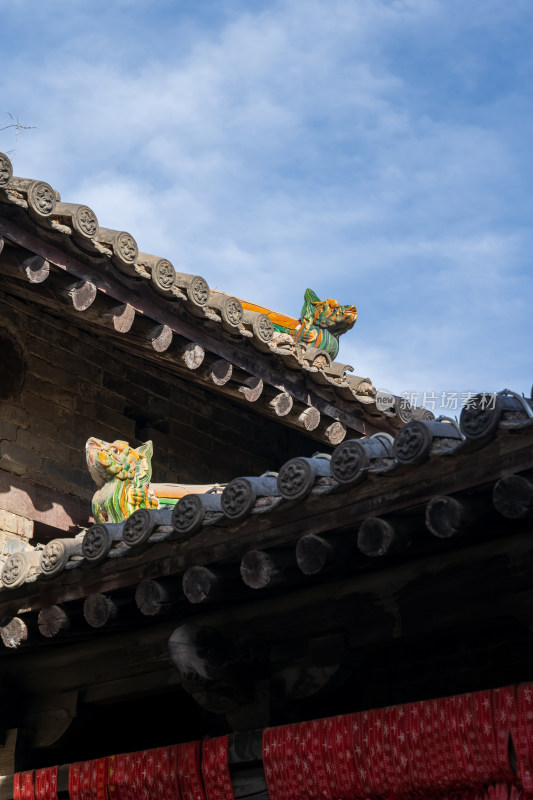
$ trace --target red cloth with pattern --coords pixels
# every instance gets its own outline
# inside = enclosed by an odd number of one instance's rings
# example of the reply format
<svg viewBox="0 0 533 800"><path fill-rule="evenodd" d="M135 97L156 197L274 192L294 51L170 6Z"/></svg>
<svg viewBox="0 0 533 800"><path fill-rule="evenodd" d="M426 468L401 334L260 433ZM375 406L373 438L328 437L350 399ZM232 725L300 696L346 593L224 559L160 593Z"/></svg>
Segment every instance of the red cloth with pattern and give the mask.
<svg viewBox="0 0 533 800"><path fill-rule="evenodd" d="M266 730L263 737L263 760L270 800L360 800L367 798L385 798L389 800L411 800L424 797L433 798L457 795L488 800L507 800L518 796L517 781L509 762L509 741L511 732L518 724L515 689L502 689L421 702ZM532 766L533 744L533 691L527 694L530 702L529 728L520 727L523 745L522 764ZM533 774L522 766L525 779Z"/></svg>
<svg viewBox="0 0 533 800"><path fill-rule="evenodd" d="M57 800L58 796L57 791L57 782L58 766L40 769L35 772L35 800Z"/></svg>
<svg viewBox="0 0 533 800"><path fill-rule="evenodd" d="M533 683L519 685L517 689L516 715L513 724L513 741L517 763L517 773L525 794L529 797L533 797Z"/></svg>
<svg viewBox="0 0 533 800"><path fill-rule="evenodd" d="M177 746L172 746L112 756L108 759L108 794L109 800L180 800L180 794L177 775Z"/></svg>
<svg viewBox="0 0 533 800"><path fill-rule="evenodd" d="M142 753L127 753L113 756L108 759L108 795L111 800L141 800L141 777L143 766L143 762Z"/></svg>
<svg viewBox="0 0 533 800"><path fill-rule="evenodd" d="M13 796L14 800L34 800L34 785L33 770L17 773L15 773L13 781Z"/></svg>
<svg viewBox="0 0 533 800"><path fill-rule="evenodd" d="M181 800L205 800L205 795L200 766L201 746L201 742L192 742L190 743L177 745L176 749L177 753L177 771Z"/></svg>
<svg viewBox="0 0 533 800"><path fill-rule="evenodd" d="M223 736L216 738L205 740L202 745L201 771L207 800L234 800L234 793L228 763L228 736Z"/></svg>
<svg viewBox="0 0 533 800"><path fill-rule="evenodd" d="M107 785L107 765L108 759L103 758L81 762L78 762L70 765L68 787L70 800L108 800Z"/></svg>

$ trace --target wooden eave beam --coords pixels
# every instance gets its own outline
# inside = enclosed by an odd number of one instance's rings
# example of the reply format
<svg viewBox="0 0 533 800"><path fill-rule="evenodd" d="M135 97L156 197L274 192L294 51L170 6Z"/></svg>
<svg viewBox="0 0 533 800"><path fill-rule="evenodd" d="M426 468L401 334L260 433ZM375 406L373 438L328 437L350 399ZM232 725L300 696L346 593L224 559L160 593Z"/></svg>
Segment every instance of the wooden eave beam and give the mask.
<svg viewBox="0 0 533 800"><path fill-rule="evenodd" d="M499 617L514 616L519 619L533 620L533 593L531 589L533 541L529 529L445 553L437 553L375 571L358 572L323 583L292 588L290 594L254 597L237 605L222 604L194 614L193 624L237 635L251 630L271 643L273 663L283 664L297 642L338 631L347 636L350 648L381 644L394 638L421 637L430 632L477 625ZM95 631L82 642L67 638L50 646L31 647L31 642L18 650L4 653L2 673L5 684L27 692L38 685L43 674L47 675L46 692L88 691L87 698L96 702L130 693L131 686L138 689L137 678L148 692L160 681L164 684L170 680L167 641L183 618L174 616L147 626L139 613L139 625L130 624L126 630L116 628L111 636Z"/></svg>
<svg viewBox="0 0 533 800"><path fill-rule="evenodd" d="M0 217L0 235L42 257L50 263L82 280L90 279L98 289L121 303L128 303L137 311L162 325L166 325L174 332L195 342L281 391L286 391L306 405L312 405L325 415L364 435L368 435L383 430L343 409L337 407L309 389L289 379L271 365L272 356L265 357L257 351L246 353L243 346L237 347L219 337L206 333L201 324L195 326L165 308L165 303L151 298L146 290L140 298L133 281L124 278L121 282L113 275L108 267L99 270L82 262L51 244L24 230L7 219Z"/></svg>
<svg viewBox="0 0 533 800"><path fill-rule="evenodd" d="M245 406L249 411L276 418L280 422L328 447L332 444L327 438L326 427L339 422L323 417L323 425L309 432L300 421L300 412L295 404L294 412L282 418L275 415L268 406L267 393L254 403L246 402L246 395L238 393L238 388L231 380L226 384L220 385L211 380L206 374L209 370L190 368L178 354L175 342L168 350L158 354L157 359L158 368L166 370L168 375L172 375L196 384L209 391L224 396ZM145 358L147 370L154 370L154 350L150 343L131 331L126 334L121 334L109 327L99 324L99 320L87 316L87 312L81 311L73 318L79 328L94 333L96 327L100 335L105 336L120 350L124 357ZM52 313L63 315L66 307L48 285L57 277L53 274L44 286L40 285L37 290L30 285L7 276L2 287L11 292L19 298L32 300ZM205 361L210 362L216 354L206 354ZM149 322L147 317L137 315L136 319ZM304 406L308 412L318 410L311 406ZM355 432L351 431L348 436L353 437ZM108 297L108 303L112 306L112 300ZM346 403L341 400L341 405ZM188 341L182 338L182 342Z"/></svg>
<svg viewBox="0 0 533 800"><path fill-rule="evenodd" d="M369 516L381 515L427 503L435 494L451 494L497 480L505 474L533 469L533 429L529 428L517 434L500 430L497 438L483 448L483 458L479 452L458 453L451 457L438 456L431 458L422 466L381 475L372 475L362 484L346 492L326 495L312 495L289 510L250 516L238 525L206 526L188 540L179 542L166 541L147 545L122 557L108 558L101 566L92 567L85 565L69 570L48 581L37 581L11 591L0 591L0 617L9 613L14 606L36 609L49 604L66 602L83 597L92 592L109 592L151 578L183 572L190 566L220 562L238 562L249 549L293 546L304 533L317 533L352 527ZM508 521L502 518L502 528L509 525Z"/></svg>

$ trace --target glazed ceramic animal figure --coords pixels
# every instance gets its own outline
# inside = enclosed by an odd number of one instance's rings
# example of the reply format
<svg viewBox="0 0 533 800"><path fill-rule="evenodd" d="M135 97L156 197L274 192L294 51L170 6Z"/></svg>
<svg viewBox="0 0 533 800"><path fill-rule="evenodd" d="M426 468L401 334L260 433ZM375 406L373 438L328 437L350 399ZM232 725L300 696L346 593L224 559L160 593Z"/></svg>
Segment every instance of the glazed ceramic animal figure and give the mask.
<svg viewBox="0 0 533 800"><path fill-rule="evenodd" d="M214 490L220 490L217 484L150 483L152 472L151 462L153 454L153 445L151 440L136 448L121 440L111 443L92 437L86 443L86 454L89 471L98 488L93 498L92 509L95 522L120 522L126 519L139 508L173 507L184 496L192 493L199 494Z"/></svg>
<svg viewBox="0 0 533 800"><path fill-rule="evenodd" d="M274 323L274 327L281 332L290 334L295 342L300 342L308 346L327 352L334 361L338 353L339 349L338 337L353 327L357 318L357 308L353 305L340 305L335 299L320 300L314 292L308 288L305 293L303 306L298 324L290 327Z"/></svg>
<svg viewBox="0 0 533 800"><path fill-rule="evenodd" d="M262 306L240 299L243 308L268 316L277 332L287 334L292 340L326 352L335 360L339 349L338 337L353 327L357 318L357 308L353 305L341 305L334 299L321 300L309 287L304 294L304 305L299 319L284 315Z"/></svg>
<svg viewBox="0 0 533 800"><path fill-rule="evenodd" d="M128 517L139 508L159 508L159 500L150 484L152 471L151 460L153 453L153 446L150 440L136 449L132 447L126 442L118 440L110 443L91 437L86 443L86 452L89 471L98 488L92 500L92 509L95 522L120 522Z"/></svg>
<svg viewBox="0 0 533 800"><path fill-rule="evenodd" d="M339 349L338 337L353 327L357 318L357 308L353 305L340 305L335 299L320 300L312 290L308 288L305 293L303 306L300 317L300 327L294 334L294 340L302 342L309 346L328 352L332 359L336 359Z"/></svg>

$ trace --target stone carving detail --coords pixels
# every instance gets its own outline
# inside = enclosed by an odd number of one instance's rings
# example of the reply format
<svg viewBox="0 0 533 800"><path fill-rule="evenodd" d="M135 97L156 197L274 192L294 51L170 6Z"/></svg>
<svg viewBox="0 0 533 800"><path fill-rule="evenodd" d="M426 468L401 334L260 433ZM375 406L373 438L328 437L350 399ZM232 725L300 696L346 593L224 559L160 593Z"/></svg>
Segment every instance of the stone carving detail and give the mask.
<svg viewBox="0 0 533 800"><path fill-rule="evenodd" d="M112 543L105 525L93 525L86 533L83 542L82 551L85 558L90 561L97 562L104 560L111 547Z"/></svg>
<svg viewBox="0 0 533 800"><path fill-rule="evenodd" d="M57 539L50 541L40 553L40 568L44 577L53 577L62 571L67 565L70 560L79 560L82 556L82 550L84 533L73 538Z"/></svg>
<svg viewBox="0 0 533 800"><path fill-rule="evenodd" d="M175 530L180 533L194 533L199 530L203 523L205 514L200 498L195 495L188 495L181 499L181 500L174 509L172 513L172 524Z"/></svg>
<svg viewBox="0 0 533 800"><path fill-rule="evenodd" d="M332 457L331 470L333 477L344 483L350 481L356 477L360 470L364 454L359 444L356 441L350 440L343 443L336 448L334 455L334 461Z"/></svg>
<svg viewBox="0 0 533 800"><path fill-rule="evenodd" d="M1 576L2 584L7 588L15 588L22 584L29 575L30 569L30 561L25 553L19 552L9 556L2 569Z"/></svg>
<svg viewBox="0 0 533 800"><path fill-rule="evenodd" d="M230 517L235 517L240 516L254 504L256 497L249 482L245 479L237 478L229 483L222 495L221 503L223 512Z"/></svg>
<svg viewBox="0 0 533 800"><path fill-rule="evenodd" d="M302 493L306 493L308 488L309 480L315 480L308 463L303 459L299 458L295 458L283 465L278 476L278 486L283 497L297 499Z"/></svg>
<svg viewBox="0 0 533 800"><path fill-rule="evenodd" d="M33 181L29 187L27 196L28 204L32 210L41 216L49 216L54 210L57 201L55 193L51 186L47 183L40 181Z"/></svg>
<svg viewBox="0 0 533 800"><path fill-rule="evenodd" d="M116 253L126 264L133 264L136 260L138 256L138 247L133 237L129 234L125 232L121 232L116 239Z"/></svg>
<svg viewBox="0 0 533 800"><path fill-rule="evenodd" d="M485 396L481 395L473 398L465 406L462 411L460 420L461 428L466 436L473 439L478 439L491 432L491 429L496 427L499 419L499 409L496 403L487 402Z"/></svg>
<svg viewBox="0 0 533 800"><path fill-rule="evenodd" d="M7 155L0 153L0 187L6 186L12 177L13 171L11 162Z"/></svg>
<svg viewBox="0 0 533 800"><path fill-rule="evenodd" d="M243 309L241 304L235 297L230 297L225 303L222 309L222 316L229 325L236 327L243 321Z"/></svg>
<svg viewBox="0 0 533 800"><path fill-rule="evenodd" d="M132 547L141 543L145 540L152 530L152 525L149 510L144 509L139 509L126 520L123 531L123 540L127 545Z"/></svg>
<svg viewBox="0 0 533 800"><path fill-rule="evenodd" d="M151 275L155 288L167 293L171 291L175 283L176 274L173 266L167 259L160 259L152 269Z"/></svg>
<svg viewBox="0 0 533 800"><path fill-rule="evenodd" d="M268 316L264 314L259 314L255 320L253 326L253 331L256 338L265 343L268 343L272 341L274 333L274 327L272 322Z"/></svg>
<svg viewBox="0 0 533 800"><path fill-rule="evenodd" d="M424 426L415 422L411 422L400 430L395 438L394 445L394 452L399 461L410 462L425 453L431 443L428 439L428 436Z"/></svg>
<svg viewBox="0 0 533 800"><path fill-rule="evenodd" d="M73 226L76 231L87 238L92 238L96 236L98 229L98 221L94 212L87 206L82 205L77 207L73 217Z"/></svg>
<svg viewBox="0 0 533 800"><path fill-rule="evenodd" d="M53 540L47 544L42 553L40 562L42 571L44 573L56 573L62 570L68 561L68 553L64 543L60 540Z"/></svg>
<svg viewBox="0 0 533 800"><path fill-rule="evenodd" d="M195 276L191 281L188 287L188 295L194 304L201 306L205 306L209 299L209 288L207 282L201 276Z"/></svg>
<svg viewBox="0 0 533 800"><path fill-rule="evenodd" d="M308 288L305 293L303 307L300 315L299 324L294 328L290 328L274 323L276 330L289 334L294 341L312 348L323 350L335 359L339 350L338 340L341 335L351 329L357 320L357 308L353 305L340 305L336 300L328 299L322 302L313 291Z"/></svg>

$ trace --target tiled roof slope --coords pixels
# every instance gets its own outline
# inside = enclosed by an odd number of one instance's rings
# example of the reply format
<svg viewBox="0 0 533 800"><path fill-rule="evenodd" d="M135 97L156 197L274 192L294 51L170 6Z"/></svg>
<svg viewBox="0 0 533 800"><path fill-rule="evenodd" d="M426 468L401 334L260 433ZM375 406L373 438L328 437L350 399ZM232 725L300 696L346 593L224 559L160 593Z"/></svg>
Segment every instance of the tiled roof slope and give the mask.
<svg viewBox="0 0 533 800"><path fill-rule="evenodd" d="M290 459L277 474L237 477L219 493L188 495L173 509L138 510L123 523L95 525L75 539L61 539L10 557L2 570L3 588L0 592L0 615L4 620L20 606L36 610L51 603L75 600L95 592L107 592L166 575L183 575L183 593L192 604L207 601L218 569L256 589L272 588L275 574L317 577L334 562L341 574L387 562L392 557L408 558L415 554L446 551L444 539L463 547L469 533L511 536L533 513L533 401L507 391L494 395L494 408L479 395L462 414L460 426L451 420L410 421L393 438L386 434L342 442L330 456ZM199 568L206 582L199 591L194 579Z"/></svg>
<svg viewBox="0 0 533 800"><path fill-rule="evenodd" d="M5 243L1 266L5 287L15 278L18 289L36 302L58 303L60 311L84 325L89 317L93 325L107 327L109 335L122 337L133 329L159 354L164 353L189 372L192 381L209 366L208 380L215 391L232 394L242 402L256 402L255 408L326 443L336 445L347 435L368 435L381 430L393 432L413 416L432 417L430 411L414 410L393 397L391 406L380 411L376 405L374 388L370 379L352 375L353 367L333 360L324 352L287 341L290 337L275 332L268 315L243 306L239 299L211 290L203 277L177 271L167 258L141 252L131 233L103 228L92 210L84 205L62 202L59 193L44 181L13 177L10 159L0 153L0 250Z"/></svg>

